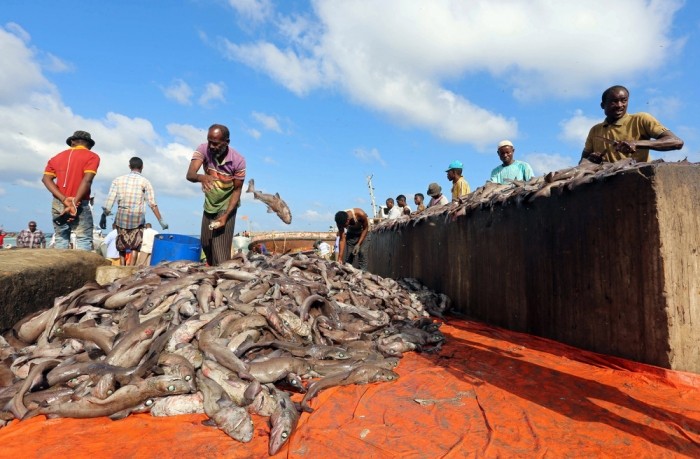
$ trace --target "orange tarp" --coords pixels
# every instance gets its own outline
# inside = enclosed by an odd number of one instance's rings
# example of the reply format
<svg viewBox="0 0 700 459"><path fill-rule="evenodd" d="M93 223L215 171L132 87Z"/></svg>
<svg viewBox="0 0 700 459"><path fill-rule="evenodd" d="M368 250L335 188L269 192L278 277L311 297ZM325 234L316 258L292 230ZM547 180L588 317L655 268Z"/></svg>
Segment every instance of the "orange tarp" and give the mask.
<svg viewBox="0 0 700 459"><path fill-rule="evenodd" d="M579 350L548 340L491 327L475 322L451 319L442 328L448 340L439 355L406 353L397 370L401 377L398 381L364 386L349 386L327 389L311 402L314 414L303 413L297 429L277 457L342 458L581 457L639 458L644 457L700 457L700 375L670 371ZM84 420L35 418L22 422L15 421L0 430L0 456L21 458L40 457L213 457L246 458L267 456L269 428L266 418L254 417L256 431L251 443L241 444L217 429L201 425L204 414L159 418L143 414L117 421L101 418Z"/></svg>

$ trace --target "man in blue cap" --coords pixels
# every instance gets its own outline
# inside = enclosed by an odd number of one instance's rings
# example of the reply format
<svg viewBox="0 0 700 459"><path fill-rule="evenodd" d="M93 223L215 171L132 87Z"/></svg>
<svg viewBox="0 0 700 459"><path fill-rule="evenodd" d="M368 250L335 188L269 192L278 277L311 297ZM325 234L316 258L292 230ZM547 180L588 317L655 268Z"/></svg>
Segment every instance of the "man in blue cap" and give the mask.
<svg viewBox="0 0 700 459"><path fill-rule="evenodd" d="M462 175L463 165L461 161L455 160L450 163L447 170L447 179L451 181L453 185L451 190L452 194L452 202L459 201L460 197L469 194L471 191L468 183Z"/></svg>

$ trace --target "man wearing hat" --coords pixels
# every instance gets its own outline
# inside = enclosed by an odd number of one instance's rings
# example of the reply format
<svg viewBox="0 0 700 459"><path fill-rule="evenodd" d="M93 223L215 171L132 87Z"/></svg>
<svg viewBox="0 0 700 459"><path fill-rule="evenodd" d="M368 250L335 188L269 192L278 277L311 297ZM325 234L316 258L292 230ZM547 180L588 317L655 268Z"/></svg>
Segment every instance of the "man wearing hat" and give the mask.
<svg viewBox="0 0 700 459"><path fill-rule="evenodd" d="M449 203L447 197L442 194L442 189L440 185L433 182L428 187L427 193L431 198L428 204L428 208L439 205L445 205Z"/></svg>
<svg viewBox="0 0 700 459"><path fill-rule="evenodd" d="M503 184L507 181L517 180L524 181L530 180L534 176L531 166L527 163L522 161L514 160L514 147L511 141L504 140L498 143L497 152L502 164L492 170L490 180L492 182Z"/></svg>
<svg viewBox="0 0 700 459"><path fill-rule="evenodd" d="M42 181L54 198L52 204L52 217L54 221L55 248L64 249L69 248L71 232L76 235L76 248L89 251L93 249L93 218L89 203L91 192L91 185L99 167L100 159L98 155L90 150L96 144L89 133L84 131L76 131L65 141L70 148L59 153L50 159L46 165Z"/></svg>
<svg viewBox="0 0 700 459"><path fill-rule="evenodd" d="M455 160L450 163L447 170L447 179L451 181L453 184L451 191L452 195L452 201L458 201L460 197L469 194L471 191L468 183L462 175L463 165L461 161Z"/></svg>

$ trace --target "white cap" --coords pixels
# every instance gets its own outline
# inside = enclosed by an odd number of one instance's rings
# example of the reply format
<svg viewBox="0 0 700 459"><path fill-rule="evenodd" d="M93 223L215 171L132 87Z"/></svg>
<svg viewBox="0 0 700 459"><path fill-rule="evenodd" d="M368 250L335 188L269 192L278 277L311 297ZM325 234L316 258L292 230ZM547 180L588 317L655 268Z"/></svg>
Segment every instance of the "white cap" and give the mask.
<svg viewBox="0 0 700 459"><path fill-rule="evenodd" d="M501 147L508 146L514 147L513 143L509 140L502 140L502 141L498 143L498 148L500 149Z"/></svg>

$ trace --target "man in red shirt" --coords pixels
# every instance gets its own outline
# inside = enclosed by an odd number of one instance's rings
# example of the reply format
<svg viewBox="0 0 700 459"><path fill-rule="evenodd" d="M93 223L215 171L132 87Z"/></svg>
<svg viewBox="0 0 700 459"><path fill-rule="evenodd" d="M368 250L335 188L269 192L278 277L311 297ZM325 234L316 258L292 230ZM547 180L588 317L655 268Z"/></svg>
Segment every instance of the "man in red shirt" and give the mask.
<svg viewBox="0 0 700 459"><path fill-rule="evenodd" d="M83 250L93 250L93 218L89 203L91 192L91 185L100 163L100 157L90 149L96 144L89 133L84 131L76 131L66 142L71 148L59 153L48 161L43 177L42 182L54 197L52 205L52 217L54 221L55 248L64 249L69 247L71 231L76 234L76 248Z"/></svg>

